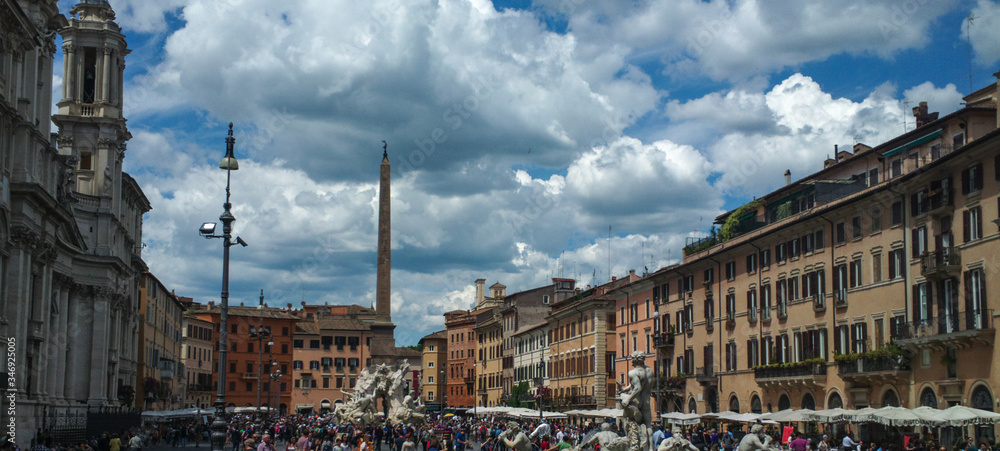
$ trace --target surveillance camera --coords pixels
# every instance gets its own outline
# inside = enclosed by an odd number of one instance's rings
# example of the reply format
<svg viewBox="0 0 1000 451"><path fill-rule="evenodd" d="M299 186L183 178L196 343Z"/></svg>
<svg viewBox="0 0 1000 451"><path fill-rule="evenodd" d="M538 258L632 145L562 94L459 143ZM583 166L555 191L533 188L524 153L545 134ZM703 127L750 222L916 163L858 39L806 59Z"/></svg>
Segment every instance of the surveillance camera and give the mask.
<svg viewBox="0 0 1000 451"><path fill-rule="evenodd" d="M236 240L238 244L242 245L243 247L247 247L248 245L248 243L243 240L242 239L241 237L237 236Z"/></svg>

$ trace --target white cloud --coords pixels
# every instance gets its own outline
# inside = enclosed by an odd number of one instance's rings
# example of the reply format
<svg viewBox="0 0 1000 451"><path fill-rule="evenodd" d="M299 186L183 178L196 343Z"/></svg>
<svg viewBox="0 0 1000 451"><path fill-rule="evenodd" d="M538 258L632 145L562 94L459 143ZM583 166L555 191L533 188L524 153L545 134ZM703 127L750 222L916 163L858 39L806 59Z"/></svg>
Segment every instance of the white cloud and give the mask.
<svg viewBox="0 0 1000 451"><path fill-rule="evenodd" d="M932 112L939 112L941 116L949 114L963 107L963 94L959 92L954 84L950 83L942 88L937 88L930 82L925 82L906 90L903 94L903 98L913 107L924 101L928 102L928 109Z"/></svg>
<svg viewBox="0 0 1000 451"><path fill-rule="evenodd" d="M978 65L989 67L1000 61L1000 42L997 38L997 31L1000 27L1000 2L988 0L978 0L971 13L973 18L971 29L971 42ZM969 41L969 29L967 21L963 21L961 35L964 40Z"/></svg>

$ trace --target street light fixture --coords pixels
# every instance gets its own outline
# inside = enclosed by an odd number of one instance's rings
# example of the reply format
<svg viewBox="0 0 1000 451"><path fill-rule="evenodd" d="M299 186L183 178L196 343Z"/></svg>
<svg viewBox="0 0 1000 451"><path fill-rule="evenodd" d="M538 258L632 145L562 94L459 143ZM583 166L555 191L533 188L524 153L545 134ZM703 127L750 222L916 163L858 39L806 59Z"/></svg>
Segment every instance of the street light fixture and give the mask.
<svg viewBox="0 0 1000 451"><path fill-rule="evenodd" d="M263 344L264 340L268 340L269 353L270 347L274 345L273 341L270 341L271 335L270 327L264 327L263 323L264 303L264 299L263 290L261 290L260 298L260 302L258 306L259 316L259 328L250 327L249 333L250 339L258 341L259 362L258 371L257 396L256 428L260 430L262 418L261 411L261 401L262 381L264 376L262 355L263 349Z"/></svg>
<svg viewBox="0 0 1000 451"><path fill-rule="evenodd" d="M544 360L540 360L538 364L537 378L538 380L537 400L536 404L539 412L539 422L543 421L542 399L544 394L543 392L544 386Z"/></svg>
<svg viewBox="0 0 1000 451"><path fill-rule="evenodd" d="M219 167L227 172L226 197L223 214L219 218L223 225L223 235L215 235L215 223L203 223L199 230L200 234L206 238L223 238L223 267L220 312L219 357L217 383L217 397L214 404L215 408L215 417L211 425L212 431L211 437L212 451L222 451L225 445L227 433L227 422L225 416L225 384L228 338L229 262L230 247L234 244L247 245L242 239L238 238L235 243L232 239L232 228L235 218L231 211L230 194L231 172L240 168L234 154L235 139L233 135L233 124L230 122L226 145L226 155L221 161Z"/></svg>

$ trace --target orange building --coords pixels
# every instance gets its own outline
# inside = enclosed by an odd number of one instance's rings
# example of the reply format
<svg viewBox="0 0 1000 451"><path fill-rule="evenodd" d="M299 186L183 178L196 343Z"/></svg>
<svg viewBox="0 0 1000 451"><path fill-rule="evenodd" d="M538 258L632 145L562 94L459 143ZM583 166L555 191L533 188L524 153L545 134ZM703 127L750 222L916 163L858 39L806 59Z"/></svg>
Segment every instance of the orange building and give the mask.
<svg viewBox="0 0 1000 451"><path fill-rule="evenodd" d="M356 384L360 372L371 364L370 344L372 335L370 324L374 317L374 310L356 305L321 306L304 304L302 309L295 312L300 319L296 326L293 339L292 386L292 403L296 411L301 413L318 412L322 413L331 410L335 404L346 401Z"/></svg>
<svg viewBox="0 0 1000 451"><path fill-rule="evenodd" d="M451 407L472 408L474 404L474 394L476 377L474 368L477 345L474 329L476 325L476 312L457 310L445 313L446 332L448 340L447 347L448 351L446 389L443 400L445 408Z"/></svg>
<svg viewBox="0 0 1000 451"><path fill-rule="evenodd" d="M260 405L265 406L273 405L282 412L287 412L292 398L290 379L289 375L292 367L292 335L299 318L283 309L248 307L240 305L228 307L228 335L229 347L227 352L226 379L226 404L233 407L257 406L258 391L260 387ZM195 305L196 310L191 314L200 319L212 322L217 328L220 323L220 307L211 302L207 307ZM260 340L250 337L250 327L270 329L272 346L268 345L268 339ZM274 370L280 370L281 376L275 382L271 375ZM213 358L213 368L218 368L218 352ZM263 373L263 383L258 385L259 377ZM259 364L261 356L264 364L262 371ZM216 385L218 380L213 380L212 385ZM268 365L272 361L277 365Z"/></svg>

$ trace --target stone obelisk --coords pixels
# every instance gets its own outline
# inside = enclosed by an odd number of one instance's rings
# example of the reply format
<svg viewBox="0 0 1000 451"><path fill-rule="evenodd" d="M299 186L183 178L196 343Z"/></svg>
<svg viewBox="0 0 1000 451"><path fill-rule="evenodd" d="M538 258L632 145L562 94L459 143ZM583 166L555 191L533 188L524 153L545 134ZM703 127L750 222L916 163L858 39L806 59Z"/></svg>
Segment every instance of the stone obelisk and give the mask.
<svg viewBox="0 0 1000 451"><path fill-rule="evenodd" d="M396 363L396 354L394 332L395 327L391 319L391 231L390 208L390 175L391 169L387 154L387 144L383 140L384 148L383 158L380 168L379 212L378 227L376 301L376 313L374 322L371 326L372 338L370 350L373 364L382 363Z"/></svg>

